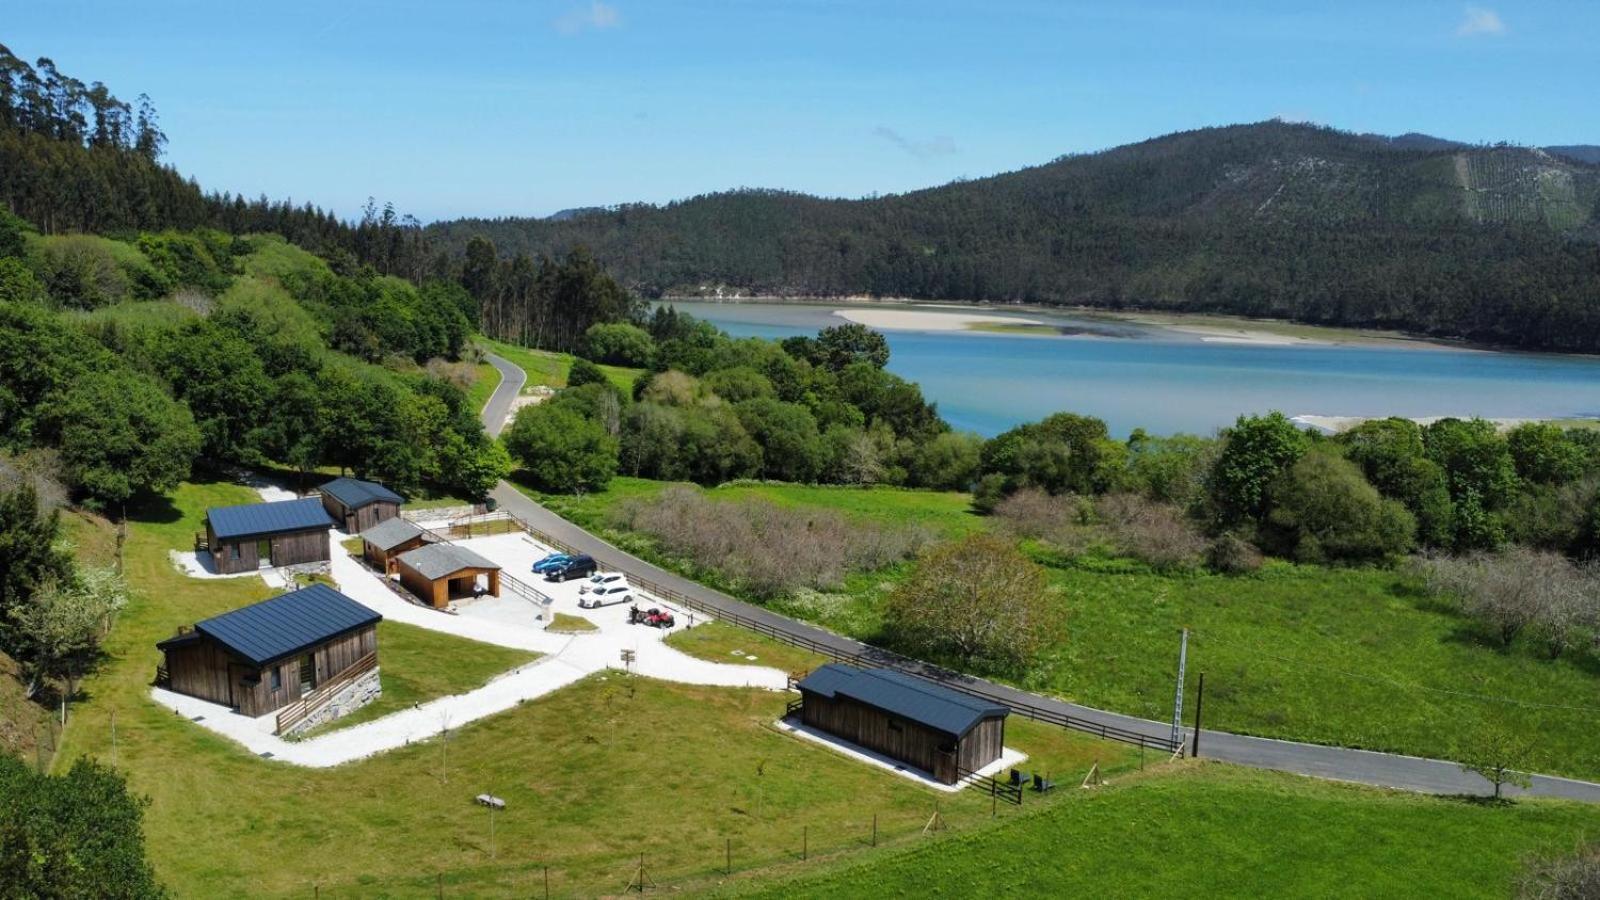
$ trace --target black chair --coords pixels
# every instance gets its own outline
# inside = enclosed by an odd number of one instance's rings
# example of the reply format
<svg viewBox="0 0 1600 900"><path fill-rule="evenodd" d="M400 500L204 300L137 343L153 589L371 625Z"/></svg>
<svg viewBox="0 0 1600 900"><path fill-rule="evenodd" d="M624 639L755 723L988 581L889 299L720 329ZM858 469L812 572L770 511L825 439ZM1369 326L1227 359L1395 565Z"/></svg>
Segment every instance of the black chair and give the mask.
<svg viewBox="0 0 1600 900"><path fill-rule="evenodd" d="M1045 793L1054 789L1055 783L1042 777L1040 774L1034 773L1032 781L1033 788L1036 792Z"/></svg>
<svg viewBox="0 0 1600 900"><path fill-rule="evenodd" d="M1029 779L1027 775L1014 768L1010 770L1009 782L1010 786L1019 787L1026 785Z"/></svg>

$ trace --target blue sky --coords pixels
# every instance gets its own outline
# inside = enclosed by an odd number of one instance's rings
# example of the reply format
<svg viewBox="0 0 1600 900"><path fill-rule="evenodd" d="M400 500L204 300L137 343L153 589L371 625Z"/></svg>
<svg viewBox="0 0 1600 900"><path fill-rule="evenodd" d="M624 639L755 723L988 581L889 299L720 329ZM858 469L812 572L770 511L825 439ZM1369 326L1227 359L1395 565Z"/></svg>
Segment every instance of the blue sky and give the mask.
<svg viewBox="0 0 1600 900"><path fill-rule="evenodd" d="M1267 3L875 2L871 0L503 0L222 3L193 0L0 0L0 40L25 59L49 55L69 75L106 82L122 97L151 94L170 139L169 160L208 188L313 201L349 216L369 194L427 220L465 215L539 215L572 206L667 200L738 186L778 187L839 196L895 192L1003 171L1187 128L1284 116L1364 131L1421 131L1474 142L1600 143L1600 104L1595 94L1600 5L1593 2L1496 3L1420 2Z"/></svg>

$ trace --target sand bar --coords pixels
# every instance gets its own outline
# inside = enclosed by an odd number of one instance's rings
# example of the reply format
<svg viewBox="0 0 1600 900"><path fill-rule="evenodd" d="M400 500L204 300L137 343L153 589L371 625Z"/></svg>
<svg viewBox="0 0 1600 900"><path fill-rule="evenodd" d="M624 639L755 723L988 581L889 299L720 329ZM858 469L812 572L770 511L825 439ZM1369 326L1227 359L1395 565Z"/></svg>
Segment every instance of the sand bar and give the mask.
<svg viewBox="0 0 1600 900"><path fill-rule="evenodd" d="M1016 316L1003 316L964 312L955 310L942 311L906 309L851 309L834 309L833 314L852 322L876 329L923 331L965 331L974 325L991 324L1044 325L1040 320Z"/></svg>

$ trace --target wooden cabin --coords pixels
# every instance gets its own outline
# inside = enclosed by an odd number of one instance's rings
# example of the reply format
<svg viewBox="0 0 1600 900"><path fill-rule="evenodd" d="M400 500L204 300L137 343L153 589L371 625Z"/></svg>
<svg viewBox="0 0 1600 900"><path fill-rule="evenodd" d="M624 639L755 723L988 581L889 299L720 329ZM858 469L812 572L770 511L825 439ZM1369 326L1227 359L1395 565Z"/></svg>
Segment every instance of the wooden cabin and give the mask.
<svg viewBox="0 0 1600 900"><path fill-rule="evenodd" d="M435 543L424 545L395 557L402 584L423 601L439 608L446 606L451 599L476 596L479 576L486 578L486 593L499 597L501 567L477 553L455 544Z"/></svg>
<svg viewBox="0 0 1600 900"><path fill-rule="evenodd" d="M375 668L377 649L376 627L382 616L330 587L316 584L198 622L155 646L165 654L165 688L227 706L252 718L272 713L320 687L332 685Z"/></svg>
<svg viewBox="0 0 1600 900"><path fill-rule="evenodd" d="M797 685L802 696L801 721L808 726L926 772L939 782L953 785L967 772L976 772L1002 756L1008 708L988 702L919 677L888 669L865 669L831 662L809 673Z"/></svg>
<svg viewBox="0 0 1600 900"><path fill-rule="evenodd" d="M360 537L363 542L363 556L371 565L387 574L391 574L397 570L397 556L424 545L428 538L420 527L397 516L379 523L361 532Z"/></svg>
<svg viewBox="0 0 1600 900"><path fill-rule="evenodd" d="M333 524L317 498L209 508L206 520L206 548L211 554L216 573L233 574L263 568L330 561L329 529Z"/></svg>
<svg viewBox="0 0 1600 900"><path fill-rule="evenodd" d="M347 477L339 477L321 486L322 504L327 513L346 534L356 535L382 522L399 516L399 509L404 501L401 496L378 483Z"/></svg>

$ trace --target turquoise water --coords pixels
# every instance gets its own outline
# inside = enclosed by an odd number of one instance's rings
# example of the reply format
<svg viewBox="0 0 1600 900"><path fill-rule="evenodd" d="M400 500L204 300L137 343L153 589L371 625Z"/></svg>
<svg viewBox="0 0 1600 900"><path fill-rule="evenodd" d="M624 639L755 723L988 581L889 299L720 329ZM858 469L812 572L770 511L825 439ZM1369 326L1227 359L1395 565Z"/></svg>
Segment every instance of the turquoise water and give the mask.
<svg viewBox="0 0 1600 900"><path fill-rule="evenodd" d="M1086 333L1058 336L1010 335L975 332L883 331L891 347L890 370L918 383L951 425L987 436L1058 411L1086 413L1105 419L1114 435L1124 436L1137 426L1159 435L1180 432L1208 434L1243 414L1279 410L1289 415L1371 416L1600 417L1600 358L1378 346L1270 346L1217 343L1168 329L1030 312L1027 317ZM785 337L843 323L830 306L677 302L677 308L712 322L735 336Z"/></svg>

